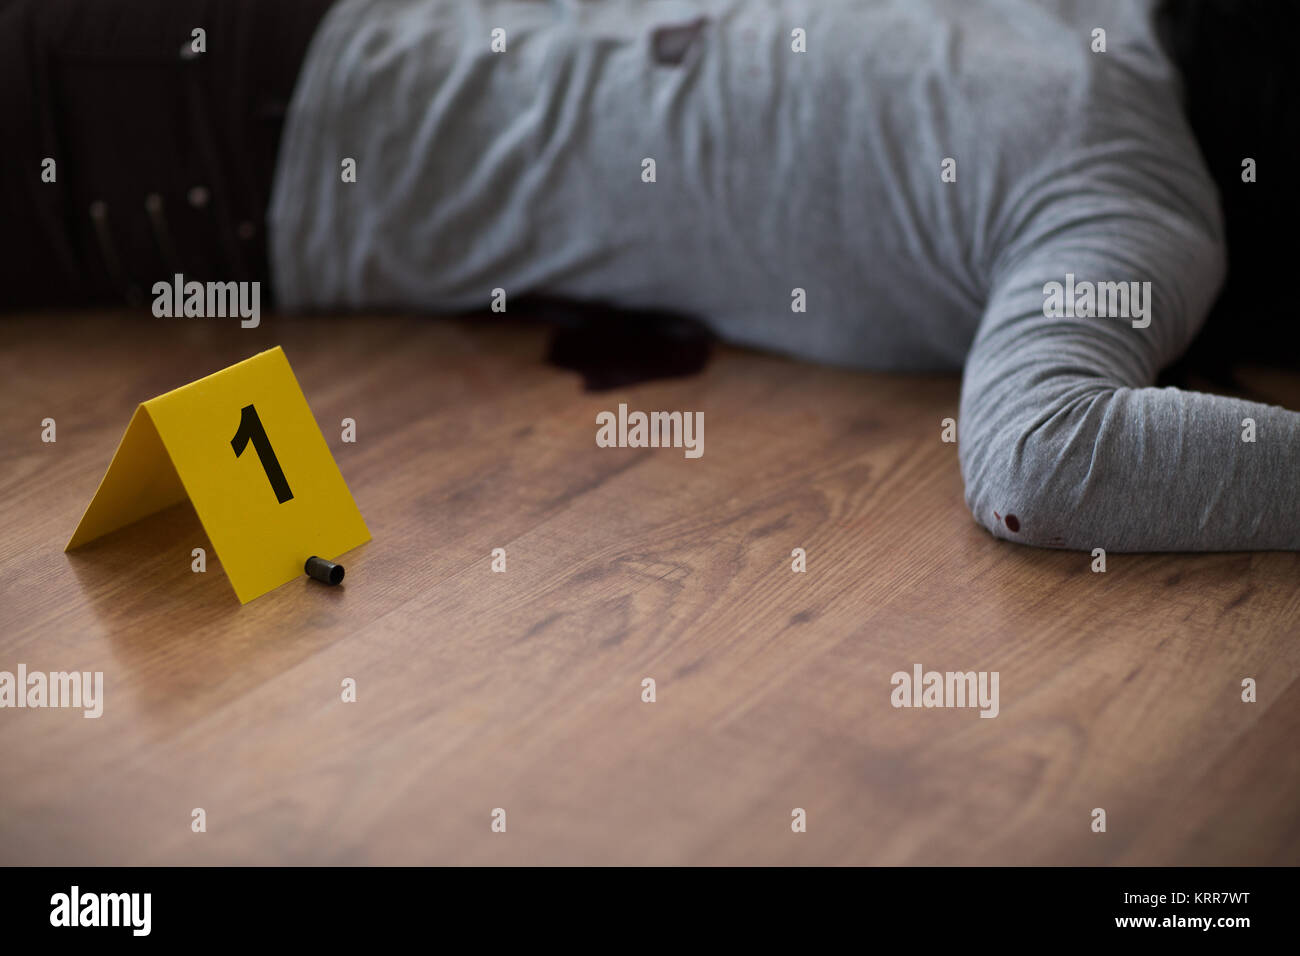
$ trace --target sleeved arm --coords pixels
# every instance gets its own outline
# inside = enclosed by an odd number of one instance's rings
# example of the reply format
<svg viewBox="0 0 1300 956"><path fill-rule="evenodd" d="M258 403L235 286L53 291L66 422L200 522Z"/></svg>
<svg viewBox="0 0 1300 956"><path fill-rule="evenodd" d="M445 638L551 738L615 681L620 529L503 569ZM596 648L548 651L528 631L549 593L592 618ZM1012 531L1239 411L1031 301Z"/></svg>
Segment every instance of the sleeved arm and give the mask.
<svg viewBox="0 0 1300 956"><path fill-rule="evenodd" d="M1223 247L1192 222L1162 210L1138 210L1059 224L1036 247L999 270L964 372L959 419L959 450L967 503L977 521L999 537L1040 546L1125 551L1300 550L1300 414L1275 406L1152 385L1158 372L1187 348L1223 278ZM1048 314L1048 282L1064 283L1071 272L1077 290L1087 282L1150 282L1149 326L1144 318L1105 316L1066 318Z"/></svg>

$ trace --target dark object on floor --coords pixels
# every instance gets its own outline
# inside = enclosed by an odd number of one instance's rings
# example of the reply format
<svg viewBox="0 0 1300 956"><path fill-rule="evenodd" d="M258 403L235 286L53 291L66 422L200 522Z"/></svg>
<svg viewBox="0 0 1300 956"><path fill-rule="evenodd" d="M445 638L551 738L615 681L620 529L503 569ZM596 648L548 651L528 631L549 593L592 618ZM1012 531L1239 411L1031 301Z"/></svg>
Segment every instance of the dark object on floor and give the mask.
<svg viewBox="0 0 1300 956"><path fill-rule="evenodd" d="M345 569L340 565L316 556L308 557L305 566L305 571L310 577L329 585L338 585L344 579Z"/></svg>
<svg viewBox="0 0 1300 956"><path fill-rule="evenodd" d="M661 379L681 378L699 373L707 365L715 338L699 320L678 314L658 311L626 310L583 304L538 303L533 315L556 327L546 361L554 366L578 372L583 376L585 390L599 392Z"/></svg>

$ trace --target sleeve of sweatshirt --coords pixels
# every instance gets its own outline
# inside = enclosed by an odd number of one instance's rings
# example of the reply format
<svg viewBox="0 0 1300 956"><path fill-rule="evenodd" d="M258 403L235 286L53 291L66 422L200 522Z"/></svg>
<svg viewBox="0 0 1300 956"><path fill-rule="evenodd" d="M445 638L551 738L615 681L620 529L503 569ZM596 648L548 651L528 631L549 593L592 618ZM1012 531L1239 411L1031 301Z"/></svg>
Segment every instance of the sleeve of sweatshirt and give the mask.
<svg viewBox="0 0 1300 956"><path fill-rule="evenodd" d="M1224 250L1211 228L1165 204L1132 200L1059 213L996 269L987 309L966 363L960 405L959 452L967 503L977 521L998 537L1040 546L1087 550L1145 551L1300 550L1300 414L1276 406L1152 385L1159 370L1180 356L1199 329L1223 278ZM1076 303L1091 283L1149 283L1150 296L1129 303L1128 316L1057 317L1049 283L1067 285L1072 274Z"/></svg>

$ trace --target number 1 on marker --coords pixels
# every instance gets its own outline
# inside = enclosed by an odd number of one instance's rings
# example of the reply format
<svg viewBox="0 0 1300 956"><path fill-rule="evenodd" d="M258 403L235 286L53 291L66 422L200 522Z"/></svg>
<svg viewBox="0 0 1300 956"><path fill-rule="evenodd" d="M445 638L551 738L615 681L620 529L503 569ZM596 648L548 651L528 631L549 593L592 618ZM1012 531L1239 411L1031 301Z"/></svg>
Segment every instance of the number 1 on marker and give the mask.
<svg viewBox="0 0 1300 956"><path fill-rule="evenodd" d="M254 405L250 404L242 408L239 428L230 442L236 457L240 457L250 440L279 502L284 503L292 499L293 495Z"/></svg>

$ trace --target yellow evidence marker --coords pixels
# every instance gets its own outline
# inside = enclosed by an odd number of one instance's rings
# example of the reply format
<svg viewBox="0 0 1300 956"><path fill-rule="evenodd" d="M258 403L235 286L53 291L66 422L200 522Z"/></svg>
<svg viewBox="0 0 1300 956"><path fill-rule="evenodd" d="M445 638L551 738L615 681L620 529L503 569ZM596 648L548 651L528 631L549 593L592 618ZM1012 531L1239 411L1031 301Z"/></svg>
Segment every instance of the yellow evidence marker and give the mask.
<svg viewBox="0 0 1300 956"><path fill-rule="evenodd" d="M303 574L307 557L320 556L330 560L371 539L370 533L330 452L282 349L276 347L139 405L102 480L65 550L70 550L188 498L241 603L245 603Z"/></svg>

